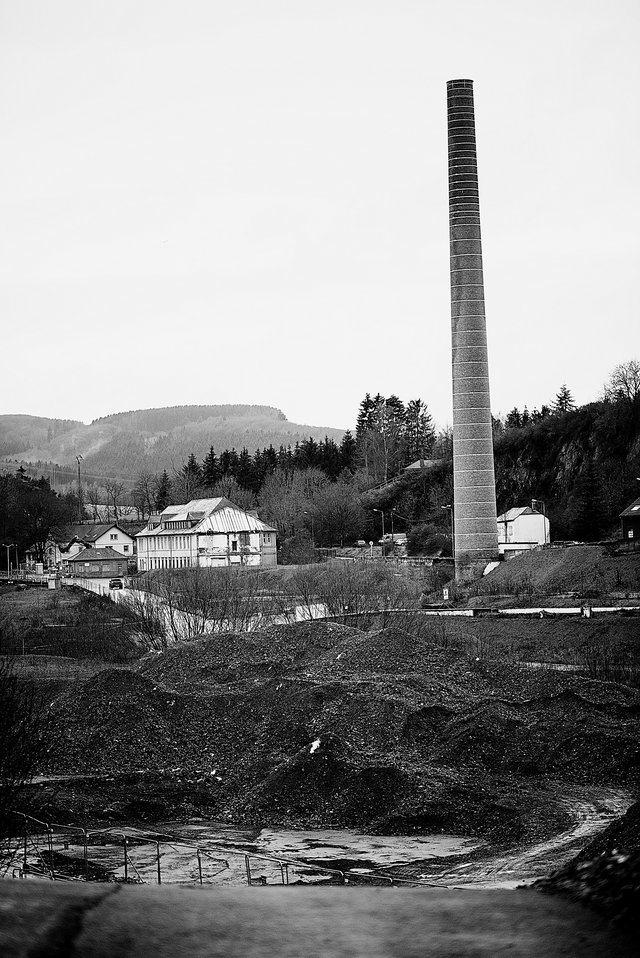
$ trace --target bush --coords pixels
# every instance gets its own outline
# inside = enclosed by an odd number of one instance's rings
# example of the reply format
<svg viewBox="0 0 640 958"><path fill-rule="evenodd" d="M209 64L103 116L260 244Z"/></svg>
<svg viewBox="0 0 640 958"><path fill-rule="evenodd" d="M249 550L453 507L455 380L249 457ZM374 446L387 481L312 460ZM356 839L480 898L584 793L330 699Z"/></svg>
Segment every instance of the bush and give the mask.
<svg viewBox="0 0 640 958"><path fill-rule="evenodd" d="M10 834L15 821L11 810L17 806L21 789L37 770L45 754L49 727L49 717L45 704L32 683L20 681L13 671L11 658L5 656L0 661L0 700L2 704L0 711L0 837ZM0 861L6 851L3 842L0 846Z"/></svg>
<svg viewBox="0 0 640 958"><path fill-rule="evenodd" d="M279 550L278 559L279 564L286 565L302 565L312 563L316 561L316 553L312 542L307 536L297 535L284 540Z"/></svg>
<svg viewBox="0 0 640 958"><path fill-rule="evenodd" d="M407 553L412 556L423 555L451 555L451 537L440 531L431 523L424 523L413 526L407 535Z"/></svg>

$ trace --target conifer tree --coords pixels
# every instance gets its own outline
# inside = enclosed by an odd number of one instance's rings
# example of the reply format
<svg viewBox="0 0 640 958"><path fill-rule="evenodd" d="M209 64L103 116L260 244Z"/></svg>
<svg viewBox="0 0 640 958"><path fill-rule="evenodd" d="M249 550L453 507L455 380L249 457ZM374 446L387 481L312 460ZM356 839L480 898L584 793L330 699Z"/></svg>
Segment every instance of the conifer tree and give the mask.
<svg viewBox="0 0 640 958"><path fill-rule="evenodd" d="M166 470L164 470L158 481L155 492L154 501L155 508L157 512L161 512L171 503L171 493L172 483Z"/></svg>
<svg viewBox="0 0 640 958"><path fill-rule="evenodd" d="M208 487L212 487L221 477L220 465L215 453L214 448L212 445L209 451L203 461L201 471L202 483Z"/></svg>
<svg viewBox="0 0 640 958"><path fill-rule="evenodd" d="M575 408L575 403L571 393L566 384L563 384L557 394L553 406L555 414L561 415L565 414Z"/></svg>
<svg viewBox="0 0 640 958"><path fill-rule="evenodd" d="M435 439L435 431L431 416L425 403L420 399L414 399L407 404L405 418L405 431L406 453L409 462L428 457L432 449Z"/></svg>
<svg viewBox="0 0 640 958"><path fill-rule="evenodd" d="M352 472L356 469L356 440L348 429L343 436L340 447L340 457L341 469L346 469Z"/></svg>

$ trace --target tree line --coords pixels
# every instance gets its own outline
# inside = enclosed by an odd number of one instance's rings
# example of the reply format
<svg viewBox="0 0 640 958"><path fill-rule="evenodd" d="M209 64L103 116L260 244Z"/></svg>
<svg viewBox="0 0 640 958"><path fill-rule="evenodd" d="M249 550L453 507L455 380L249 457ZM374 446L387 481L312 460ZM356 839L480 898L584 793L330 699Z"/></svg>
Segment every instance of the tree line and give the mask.
<svg viewBox="0 0 640 958"><path fill-rule="evenodd" d="M16 547L21 560L27 548L34 547L38 561L44 561L44 547L52 527L76 521L79 513L79 503L75 493L68 493L62 496L52 490L48 480L43 477L35 479L27 475L23 468L19 468L15 474L0 474L0 547L0 567L7 568L8 562L15 566L15 560L11 548Z"/></svg>

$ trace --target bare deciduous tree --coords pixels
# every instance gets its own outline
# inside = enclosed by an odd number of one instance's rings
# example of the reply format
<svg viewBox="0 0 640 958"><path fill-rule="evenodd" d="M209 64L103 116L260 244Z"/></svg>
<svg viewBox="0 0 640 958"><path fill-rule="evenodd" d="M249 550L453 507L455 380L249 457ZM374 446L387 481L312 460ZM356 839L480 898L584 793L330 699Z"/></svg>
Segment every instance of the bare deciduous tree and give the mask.
<svg viewBox="0 0 640 958"><path fill-rule="evenodd" d="M155 499L158 480L157 476L149 472L142 472L139 475L133 490L133 503L138 513L139 519L146 519L153 513L155 506Z"/></svg>
<svg viewBox="0 0 640 958"><path fill-rule="evenodd" d="M98 522L100 519L100 512L99 507L101 504L102 497L100 491L101 487L92 482L85 487L85 500L91 512L91 517L94 522Z"/></svg>
<svg viewBox="0 0 640 958"><path fill-rule="evenodd" d="M32 684L20 681L14 670L10 659L3 657L0 661L0 700L2 704L0 711L0 861L8 851L4 837L11 832L13 821L12 811L18 803L21 789L37 770L46 750L49 719L45 707Z"/></svg>
<svg viewBox="0 0 640 958"><path fill-rule="evenodd" d="M107 503L107 511L108 515L112 516L115 521L118 521L120 515L121 497L125 487L123 482L116 479L106 479L104 485Z"/></svg>
<svg viewBox="0 0 640 958"><path fill-rule="evenodd" d="M640 398L640 361L633 359L627 362L619 364L612 370L604 391L605 398L611 400L623 399L634 405Z"/></svg>

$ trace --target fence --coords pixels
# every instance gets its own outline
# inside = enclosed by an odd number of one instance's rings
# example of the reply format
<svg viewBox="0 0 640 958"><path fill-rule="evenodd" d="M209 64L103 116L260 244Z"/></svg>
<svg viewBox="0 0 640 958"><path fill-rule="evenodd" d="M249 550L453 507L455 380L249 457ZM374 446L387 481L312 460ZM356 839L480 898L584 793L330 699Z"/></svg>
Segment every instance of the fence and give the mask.
<svg viewBox="0 0 640 958"><path fill-rule="evenodd" d="M47 823L25 813L13 811L12 816L16 824L12 837L4 839L4 848L0 843L0 879L22 879L33 878L68 881L112 882L132 884L246 884L250 886L305 884L362 885L426 885L441 884L418 879L407 879L378 873L366 874L361 871L345 871L302 860L270 856L242 848L190 842L178 837L134 828L106 828L89 830L79 826Z"/></svg>
<svg viewBox="0 0 640 958"><path fill-rule="evenodd" d="M24 879L32 877L66 881L96 881L135 884L245 884L252 886L319 882L342 885L356 883L390 884L394 880L389 876L353 874L303 861L265 855L245 849L190 842L178 837L130 828L108 828L89 830L79 826L47 823L25 813L13 811L12 815L16 824L13 836L4 840L0 878Z"/></svg>

